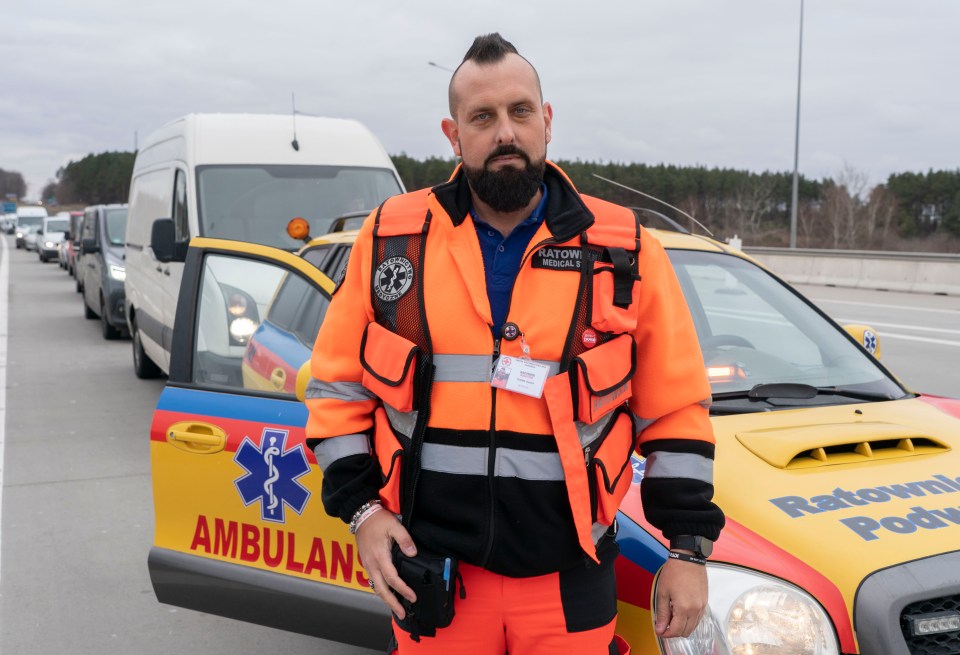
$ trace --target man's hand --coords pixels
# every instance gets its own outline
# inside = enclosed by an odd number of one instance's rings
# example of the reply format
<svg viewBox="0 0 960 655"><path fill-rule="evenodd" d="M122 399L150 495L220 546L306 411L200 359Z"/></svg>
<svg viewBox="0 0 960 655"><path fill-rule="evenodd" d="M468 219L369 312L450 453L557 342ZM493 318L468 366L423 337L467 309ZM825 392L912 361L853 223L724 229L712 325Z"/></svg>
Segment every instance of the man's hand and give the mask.
<svg viewBox="0 0 960 655"><path fill-rule="evenodd" d="M401 604L390 588L394 589L411 602L416 601L416 596L412 589L403 582L392 562L391 550L394 542L398 543L403 552L409 556L416 555L416 548L409 533L390 511L381 510L368 517L357 530L355 535L360 558L375 593L401 620L406 616Z"/></svg>
<svg viewBox="0 0 960 655"><path fill-rule="evenodd" d="M707 582L706 567L699 564L668 559L660 572L657 587L655 629L656 634L663 638L689 636L699 623L707 603Z"/></svg>

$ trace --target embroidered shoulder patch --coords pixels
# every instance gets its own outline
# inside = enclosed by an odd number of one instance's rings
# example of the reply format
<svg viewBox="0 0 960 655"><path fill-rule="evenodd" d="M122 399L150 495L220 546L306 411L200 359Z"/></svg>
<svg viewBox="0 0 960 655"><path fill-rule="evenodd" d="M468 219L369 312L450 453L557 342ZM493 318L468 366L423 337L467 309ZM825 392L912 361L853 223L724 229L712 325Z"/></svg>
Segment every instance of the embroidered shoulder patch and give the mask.
<svg viewBox="0 0 960 655"><path fill-rule="evenodd" d="M380 264L376 271L376 278L373 282L374 289L377 296L381 301L388 302L396 301L409 291L413 283L414 271L411 261L404 257L398 256L387 259Z"/></svg>
<svg viewBox="0 0 960 655"><path fill-rule="evenodd" d="M534 252L531 259L531 264L533 268L540 268L556 270L562 270L579 271L581 267L582 251L581 247L554 247L546 246Z"/></svg>

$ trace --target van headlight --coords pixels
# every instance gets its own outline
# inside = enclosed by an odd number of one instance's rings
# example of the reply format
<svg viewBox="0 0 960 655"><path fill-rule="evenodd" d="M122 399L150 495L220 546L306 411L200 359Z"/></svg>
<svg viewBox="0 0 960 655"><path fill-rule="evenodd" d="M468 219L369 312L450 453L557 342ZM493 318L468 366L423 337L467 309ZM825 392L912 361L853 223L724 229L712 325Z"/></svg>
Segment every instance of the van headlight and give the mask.
<svg viewBox="0 0 960 655"><path fill-rule="evenodd" d="M708 563L709 598L707 612L689 638L660 639L661 651L668 655L692 655L700 653L713 653L717 655L770 655L788 653L792 655L839 655L839 647L833 626L823 607L806 592L785 581L753 571L722 564Z"/></svg>
<svg viewBox="0 0 960 655"><path fill-rule="evenodd" d="M125 281L126 275L125 268L126 267L114 264L109 264L109 272L112 278L118 281Z"/></svg>

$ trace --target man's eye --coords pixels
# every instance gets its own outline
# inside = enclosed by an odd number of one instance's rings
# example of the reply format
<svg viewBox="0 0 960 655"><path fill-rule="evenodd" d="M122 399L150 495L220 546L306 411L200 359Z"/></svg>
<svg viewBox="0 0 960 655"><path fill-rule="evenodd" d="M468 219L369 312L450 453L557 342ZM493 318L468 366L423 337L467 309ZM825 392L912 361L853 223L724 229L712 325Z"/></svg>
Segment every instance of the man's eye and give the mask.
<svg viewBox="0 0 960 655"><path fill-rule="evenodd" d="M479 121L487 120L490 116L490 114L486 112L482 112L475 115L475 120L481 120Z"/></svg>

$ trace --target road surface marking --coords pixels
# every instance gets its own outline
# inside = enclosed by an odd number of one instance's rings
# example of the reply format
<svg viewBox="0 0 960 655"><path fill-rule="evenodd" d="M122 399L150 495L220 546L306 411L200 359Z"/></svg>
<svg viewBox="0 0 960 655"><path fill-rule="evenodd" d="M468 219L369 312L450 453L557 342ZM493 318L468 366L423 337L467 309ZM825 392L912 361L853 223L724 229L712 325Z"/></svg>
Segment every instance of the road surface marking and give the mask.
<svg viewBox="0 0 960 655"><path fill-rule="evenodd" d="M2 253L0 253L0 527L2 527L3 472L5 463L4 453L6 410L6 392L7 354L8 318L9 314L8 301L9 259L9 250L6 236L0 235L0 242L2 242Z"/></svg>

